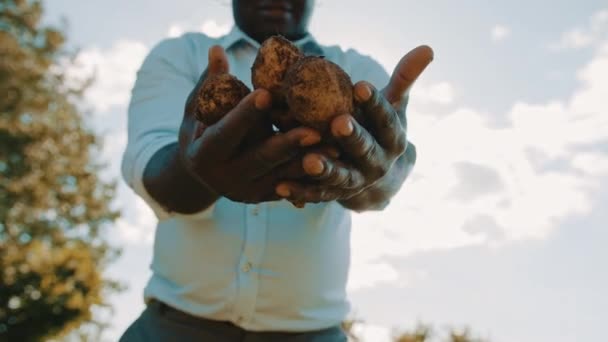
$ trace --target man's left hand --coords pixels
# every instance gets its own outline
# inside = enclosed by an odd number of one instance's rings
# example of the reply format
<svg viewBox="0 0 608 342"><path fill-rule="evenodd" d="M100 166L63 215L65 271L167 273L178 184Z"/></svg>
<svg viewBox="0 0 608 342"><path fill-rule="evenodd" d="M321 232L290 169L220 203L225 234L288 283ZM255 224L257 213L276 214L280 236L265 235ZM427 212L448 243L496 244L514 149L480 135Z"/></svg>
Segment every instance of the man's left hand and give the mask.
<svg viewBox="0 0 608 342"><path fill-rule="evenodd" d="M358 82L354 88L355 101L363 119L360 123L350 114L339 115L331 121L331 133L341 148L342 158L337 160L320 153L310 153L304 156L302 166L305 172L315 181L310 184L288 181L279 183L276 188L277 195L296 203L314 203L337 200L347 200L359 194L387 175L396 161L405 151L407 147L406 129L407 125L405 112L410 88L433 59L433 50L427 46L420 46L406 54L399 62L394 71L387 86L380 91L367 82Z"/></svg>

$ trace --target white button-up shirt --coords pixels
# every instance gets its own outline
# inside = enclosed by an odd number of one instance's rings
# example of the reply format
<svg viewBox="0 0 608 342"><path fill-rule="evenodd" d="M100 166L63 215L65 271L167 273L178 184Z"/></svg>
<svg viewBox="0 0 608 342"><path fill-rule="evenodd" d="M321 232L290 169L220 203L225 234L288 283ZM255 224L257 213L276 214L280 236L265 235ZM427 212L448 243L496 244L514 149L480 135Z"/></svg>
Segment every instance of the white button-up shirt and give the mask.
<svg viewBox="0 0 608 342"><path fill-rule="evenodd" d="M259 45L236 27L227 35L216 40L200 33L189 33L177 38L166 39L152 49L138 72L128 112L128 144L123 157L122 172L127 183L152 208L159 220L156 229L151 277L144 291L145 300L155 298L190 314L217 320L230 321L246 329L256 331L266 330L301 331L320 329L339 324L350 310L346 289L350 259L351 213L336 202L309 204L303 209L297 209L285 200L252 205L238 203L222 198L202 212L190 215L169 212L158 204L147 192L142 183L142 176L147 163L160 148L176 141L186 99L207 65L208 49L215 44L223 46L227 53L231 73L251 87L251 70ZM351 49L345 51L337 46L319 46L310 35L294 43L308 54L320 54L341 66L351 77L353 81L366 80L380 88L388 82L387 72L374 60Z"/></svg>

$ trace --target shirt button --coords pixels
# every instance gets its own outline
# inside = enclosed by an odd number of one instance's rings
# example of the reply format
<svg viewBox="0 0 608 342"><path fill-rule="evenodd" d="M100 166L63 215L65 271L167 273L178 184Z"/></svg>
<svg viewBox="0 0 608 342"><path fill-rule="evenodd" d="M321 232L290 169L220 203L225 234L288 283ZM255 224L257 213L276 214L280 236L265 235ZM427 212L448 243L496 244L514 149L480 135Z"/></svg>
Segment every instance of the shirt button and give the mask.
<svg viewBox="0 0 608 342"><path fill-rule="evenodd" d="M256 204L255 208L254 206L251 211L252 215L257 216L259 213L259 208Z"/></svg>
<svg viewBox="0 0 608 342"><path fill-rule="evenodd" d="M252 264L249 262L245 263L242 267L242 271L246 273L250 271L252 267Z"/></svg>

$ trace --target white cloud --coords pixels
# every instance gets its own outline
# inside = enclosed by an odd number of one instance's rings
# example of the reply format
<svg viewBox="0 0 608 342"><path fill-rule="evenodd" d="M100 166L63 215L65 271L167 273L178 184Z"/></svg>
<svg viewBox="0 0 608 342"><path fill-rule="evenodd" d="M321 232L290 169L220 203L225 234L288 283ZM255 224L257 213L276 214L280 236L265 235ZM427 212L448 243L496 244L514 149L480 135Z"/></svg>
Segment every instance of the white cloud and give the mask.
<svg viewBox="0 0 608 342"><path fill-rule="evenodd" d="M181 36L184 32L184 29L178 24L172 24L169 29L167 35L167 36L172 38Z"/></svg>
<svg viewBox="0 0 608 342"><path fill-rule="evenodd" d="M181 35L186 32L201 32L211 37L216 38L226 34L229 32L233 24L232 22L223 23L221 24L213 20L207 20L197 27L192 25L186 24L177 23L170 25L167 35L170 37L177 37Z"/></svg>
<svg viewBox="0 0 608 342"><path fill-rule="evenodd" d="M606 94L608 89L608 78L605 76L608 75L608 39L598 48L598 57L577 73L578 78L584 85L584 91L575 94L570 104L571 108L576 111L577 117L583 120L591 113L596 113L601 110L605 111L608 107L608 103ZM602 134L602 132L597 132L594 134Z"/></svg>
<svg viewBox="0 0 608 342"><path fill-rule="evenodd" d="M449 83L444 81L436 83L430 85L418 84L412 87L411 94L411 100L416 103L431 104L438 104L445 105L450 104L454 101L455 97L455 92L454 87Z"/></svg>
<svg viewBox="0 0 608 342"><path fill-rule="evenodd" d="M568 31L564 32L558 42L550 45L551 48L555 50L572 49L577 49L589 47L603 39L608 33L608 9L601 10L592 15L587 26L583 28L574 28Z"/></svg>
<svg viewBox="0 0 608 342"><path fill-rule="evenodd" d="M594 38L590 32L579 29L573 29L563 34L560 42L557 46L565 49L569 48L574 49L582 48L588 46L592 44L594 40Z"/></svg>
<svg viewBox="0 0 608 342"><path fill-rule="evenodd" d="M366 288L370 288L385 282L389 283L397 281L399 279L400 275L394 267L384 262L376 263L364 263L359 264L354 268L349 276L349 281L348 286L349 290L358 290Z"/></svg>
<svg viewBox="0 0 608 342"><path fill-rule="evenodd" d="M105 127L106 131L97 132L104 137L100 159L109 166L102 172L101 177L114 180L120 179L120 161L127 141L126 126L126 109L137 72L149 49L142 42L122 40L105 49L94 47L86 48L78 54L74 65L68 69L68 77L74 82L84 79L95 72L95 81L85 94L84 100L87 105L92 108L95 114L91 123L95 129L112 121L111 125ZM114 228L118 233L119 243L136 244L151 244L156 223L156 218L146 204L128 189L124 183L119 183L117 194L113 206L125 210L124 215L115 222ZM118 112L122 115L109 116Z"/></svg>
<svg viewBox="0 0 608 342"><path fill-rule="evenodd" d="M78 82L95 73L95 81L85 94L84 100L87 106L92 108L95 114L91 123L95 129L100 124L106 125L108 121L113 123L98 133L104 135L103 147L99 158L109 166L102 172L101 177L114 180L120 179L120 161L127 141L126 128L126 109L135 79L136 73L148 51L148 47L141 42L122 40L105 49L94 47L86 48L78 54L74 65L68 68L68 77L71 82ZM123 209L124 215L117 220L114 227L118 234L119 243L136 244L151 244L156 223L156 218L146 204L121 182L119 186L113 206ZM122 115L107 117L118 112Z"/></svg>
<svg viewBox="0 0 608 342"><path fill-rule="evenodd" d="M522 239L543 239L551 233L559 221L572 215L588 213L592 206L588 190L601 186L600 179L608 173L608 156L585 146L599 145L608 137L608 120L605 97L608 81L608 42L599 43L594 58L578 71L579 87L568 99L537 104L519 102L514 104L509 113L511 126L502 128L494 128L487 125L485 113L471 109L459 109L445 116L436 116L418 112L412 106L409 118L411 139L417 146L419 157L413 173L388 208L380 214L369 213L354 216L353 243L353 284L351 290L377 282L392 281L394 269L384 261L387 256L406 256L415 252L444 249L477 244L499 245ZM467 172L463 173L462 165L473 165L476 172ZM364 283L357 279L362 272L369 276ZM480 177L486 179L483 188ZM454 196L455 191L466 196Z"/></svg>
<svg viewBox="0 0 608 342"><path fill-rule="evenodd" d="M604 154L598 153L588 152L586 153L579 154L573 157L572 163L575 168L584 175L593 177L593 179L598 179L598 181L603 174L608 174L608 159ZM596 187L602 185L598 182L594 188L598 188Z"/></svg>
<svg viewBox="0 0 608 342"><path fill-rule="evenodd" d="M356 324L353 328L353 332L356 336L360 338L361 342L392 342L392 337L391 330L383 326L374 324Z"/></svg>
<svg viewBox="0 0 608 342"><path fill-rule="evenodd" d="M492 41L496 42L501 41L509 37L511 33L511 29L510 28L503 25L497 25L492 28L491 33L491 37Z"/></svg>
<svg viewBox="0 0 608 342"><path fill-rule="evenodd" d="M119 208L123 211L123 215L117 219L112 229L118 233L117 239L117 243L121 244L138 245L149 245L152 243L157 220L153 212L144 201L135 194L124 182L120 182L117 188L117 194L114 200L113 207ZM100 159L107 164L108 168L104 169L100 176L109 180L114 180L121 179L120 172L120 163L123 151L126 148L127 138L126 128L121 125L114 131L107 133L104 137L104 142Z"/></svg>
<svg viewBox="0 0 608 342"><path fill-rule="evenodd" d="M130 208L129 216L125 215L119 218L115 224L115 230L120 234L120 241L129 244L139 244L150 245L152 242L154 237L154 233L157 221L155 215L145 202L134 194L130 193L123 193L121 197L122 208ZM125 205L130 202L134 205Z"/></svg>
<svg viewBox="0 0 608 342"><path fill-rule="evenodd" d="M608 23L608 9L604 9L599 11L592 15L591 20L591 29L597 31L598 31L604 28Z"/></svg>
<svg viewBox="0 0 608 342"><path fill-rule="evenodd" d="M219 24L213 20L209 20L204 22L200 29L201 31L211 37L219 37L223 35L228 33L232 25L232 23Z"/></svg>
<svg viewBox="0 0 608 342"><path fill-rule="evenodd" d="M128 103L130 92L135 80L135 75L149 49L142 42L122 40L116 42L108 49L102 49L98 47L92 47L86 48L78 54L74 65L68 69L68 76L74 80L82 80L94 74L95 82L87 91L85 95L85 101L92 106L96 113L102 113L113 107L124 106Z"/></svg>
<svg viewBox="0 0 608 342"><path fill-rule="evenodd" d="M118 180L120 173L120 158L126 146L127 140L127 135L125 126L121 124L115 127L112 131L106 132L96 132L100 138L102 138L101 150L99 155L95 156L96 160L104 164L105 166L101 171L100 169L99 177L105 181L112 182ZM117 117L116 122L124 123L125 120Z"/></svg>

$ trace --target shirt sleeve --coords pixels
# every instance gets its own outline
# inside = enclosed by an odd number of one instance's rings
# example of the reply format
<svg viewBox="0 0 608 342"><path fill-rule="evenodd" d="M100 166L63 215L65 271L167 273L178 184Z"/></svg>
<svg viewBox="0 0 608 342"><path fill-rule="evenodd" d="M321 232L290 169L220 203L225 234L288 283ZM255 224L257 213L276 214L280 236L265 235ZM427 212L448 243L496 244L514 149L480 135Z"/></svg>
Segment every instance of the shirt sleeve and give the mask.
<svg viewBox="0 0 608 342"><path fill-rule="evenodd" d="M168 218L171 214L149 195L143 184L142 178L146 166L154 154L166 145L178 142L178 131L182 120L184 107L187 97L195 85L197 77L190 55L187 40L182 37L164 40L151 50L138 71L135 84L132 90L131 98L128 109L128 141L122 160L121 169L122 175L127 184L150 206L159 220Z"/></svg>

